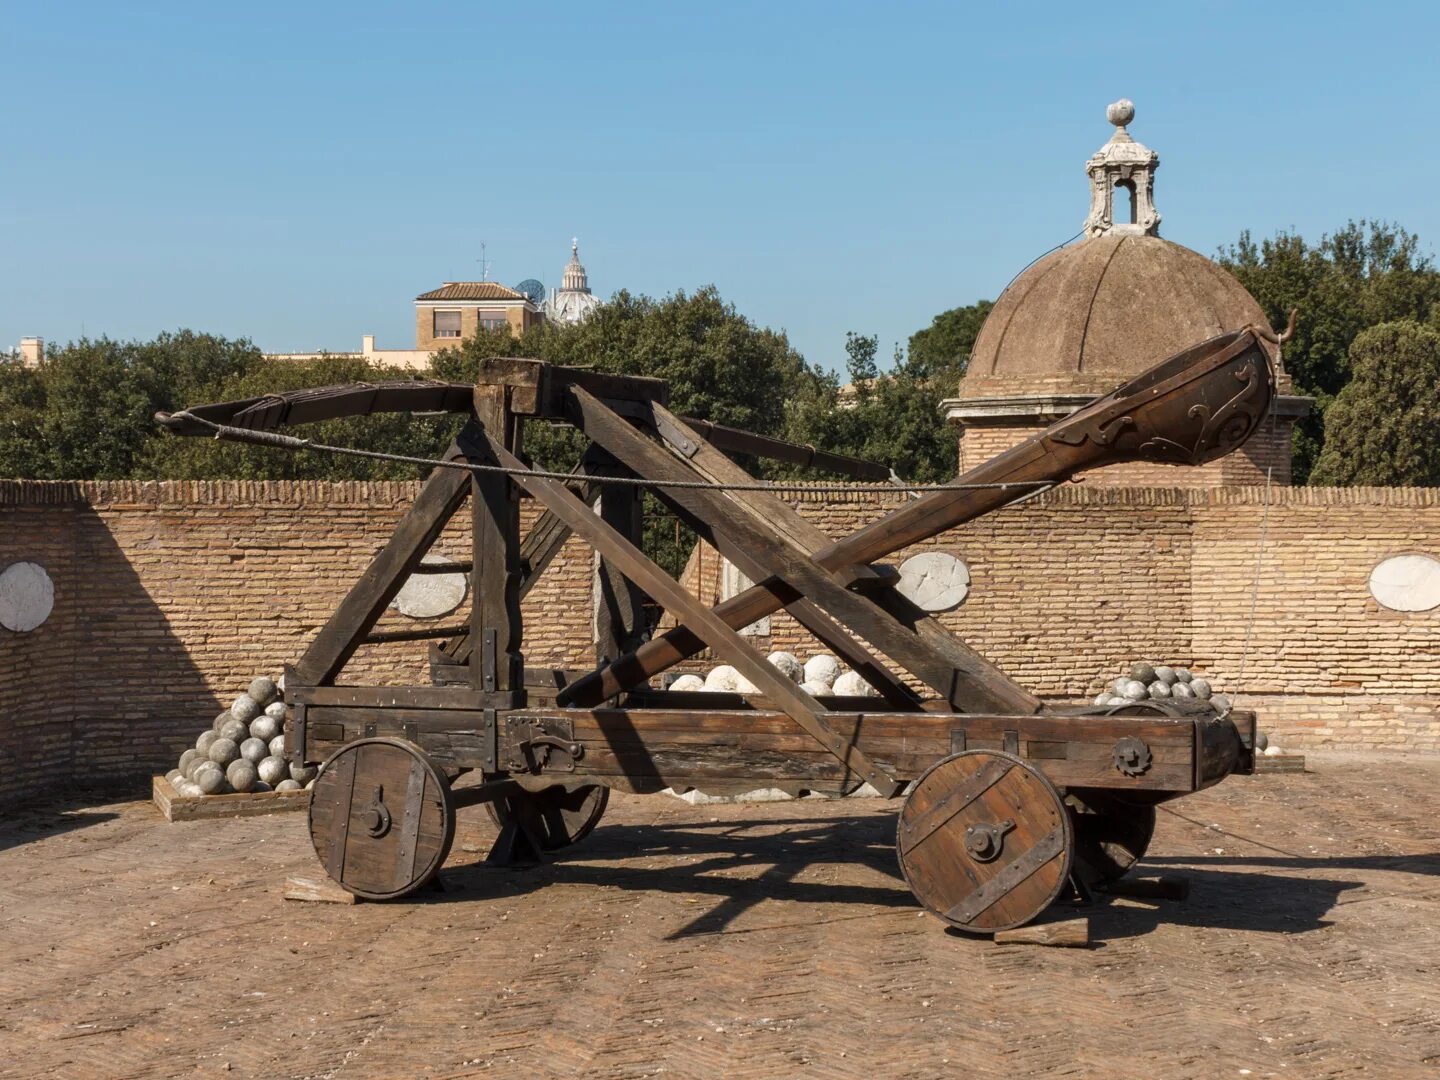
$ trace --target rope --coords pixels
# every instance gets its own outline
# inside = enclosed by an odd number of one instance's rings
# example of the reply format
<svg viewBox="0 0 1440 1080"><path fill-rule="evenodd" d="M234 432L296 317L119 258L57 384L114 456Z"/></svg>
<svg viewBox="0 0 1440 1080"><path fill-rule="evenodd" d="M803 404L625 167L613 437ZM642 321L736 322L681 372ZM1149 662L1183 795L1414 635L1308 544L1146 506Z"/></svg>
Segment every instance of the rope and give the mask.
<svg viewBox="0 0 1440 1080"><path fill-rule="evenodd" d="M892 484L791 484L760 482L749 484L727 484L708 481L668 481L631 477L594 476L563 472L480 464L458 460L445 460L335 446L274 432L256 431L219 424L185 411L172 414L173 418L196 423L214 432L215 438L292 450L307 450L375 460L463 470L479 474L496 474L573 482L580 478L590 483L649 488L756 492L893 494L918 491L945 491L1026 489L1026 497L1037 495L1055 486L1055 481L1043 480L987 483L907 484L900 488Z"/></svg>

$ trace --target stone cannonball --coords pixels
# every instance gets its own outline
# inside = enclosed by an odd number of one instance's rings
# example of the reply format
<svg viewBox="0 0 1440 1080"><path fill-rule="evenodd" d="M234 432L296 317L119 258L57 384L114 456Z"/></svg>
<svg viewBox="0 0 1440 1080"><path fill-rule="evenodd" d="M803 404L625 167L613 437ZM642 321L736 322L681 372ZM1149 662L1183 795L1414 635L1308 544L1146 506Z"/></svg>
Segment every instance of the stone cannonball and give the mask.
<svg viewBox="0 0 1440 1080"><path fill-rule="evenodd" d="M217 732L211 731L205 731L196 740L195 748L201 755L207 755L211 745L220 737Z"/></svg>
<svg viewBox="0 0 1440 1080"><path fill-rule="evenodd" d="M853 671L846 671L837 677L833 686L833 693L838 696L872 696L876 693L873 688L861 675Z"/></svg>
<svg viewBox="0 0 1440 1080"><path fill-rule="evenodd" d="M203 794L211 795L220 793L226 782L224 772L218 764L211 762L197 769L192 782L197 785Z"/></svg>
<svg viewBox="0 0 1440 1080"><path fill-rule="evenodd" d="M227 709L217 715L212 724L212 730L219 734L223 724L233 718L232 713Z"/></svg>
<svg viewBox="0 0 1440 1080"><path fill-rule="evenodd" d="M1257 732L1255 742L1255 748L1263 752L1268 749L1269 745L1268 735L1264 732Z"/></svg>
<svg viewBox="0 0 1440 1080"><path fill-rule="evenodd" d="M1173 685L1177 681L1176 674L1173 668L1161 665L1155 668L1155 678L1169 685Z"/></svg>
<svg viewBox="0 0 1440 1080"><path fill-rule="evenodd" d="M204 793L197 784L190 780L186 779L182 779L179 786L176 789L179 794L186 797L195 797L202 796Z"/></svg>
<svg viewBox="0 0 1440 1080"><path fill-rule="evenodd" d="M247 691L248 696L254 700L263 709L275 700L278 692L275 682L270 678L262 676L252 681Z"/></svg>
<svg viewBox="0 0 1440 1080"><path fill-rule="evenodd" d="M209 748L208 755L209 759L221 766L227 766L239 757L239 746L234 740L222 737L214 740Z"/></svg>
<svg viewBox="0 0 1440 1080"><path fill-rule="evenodd" d="M235 699L230 710L235 719L247 724L260 714L261 708L258 702L247 693L243 693Z"/></svg>
<svg viewBox="0 0 1440 1080"><path fill-rule="evenodd" d="M233 717L222 725L219 734L221 738L228 739L237 743L243 741L249 734L248 726L243 722Z"/></svg>
<svg viewBox="0 0 1440 1080"><path fill-rule="evenodd" d="M767 662L792 681L797 682L803 681L803 666L794 654L783 651L772 651L767 658Z"/></svg>
<svg viewBox="0 0 1440 1080"><path fill-rule="evenodd" d="M667 689L674 691L698 691L703 690L705 684L703 679L697 675L687 673L678 677Z"/></svg>
<svg viewBox="0 0 1440 1080"><path fill-rule="evenodd" d="M1177 682L1171 689L1173 697L1179 699L1194 699L1196 695L1191 685L1185 682Z"/></svg>
<svg viewBox="0 0 1440 1080"><path fill-rule="evenodd" d="M269 792L274 790L273 786L261 780L257 779L250 788L251 793L260 793Z"/></svg>
<svg viewBox="0 0 1440 1080"><path fill-rule="evenodd" d="M316 781L314 777L304 785L304 790L313 790Z"/></svg>
<svg viewBox="0 0 1440 1080"><path fill-rule="evenodd" d="M1160 699L1172 697L1171 685L1158 678L1148 686L1148 696L1153 699Z"/></svg>
<svg viewBox="0 0 1440 1080"><path fill-rule="evenodd" d="M290 778L303 785L314 779L319 774L316 767L299 763L290 763L288 767Z"/></svg>
<svg viewBox="0 0 1440 1080"><path fill-rule="evenodd" d="M1145 662L1137 662L1130 667L1129 678L1148 684L1156 680L1157 676L1155 667Z"/></svg>
<svg viewBox="0 0 1440 1080"><path fill-rule="evenodd" d="M263 738L251 737L243 740L239 745L241 759L256 765L269 755L268 743Z"/></svg>
<svg viewBox="0 0 1440 1080"><path fill-rule="evenodd" d="M185 751L181 756L178 763L178 771L188 779L188 768L197 757L203 757L200 751L192 748Z"/></svg>
<svg viewBox="0 0 1440 1080"><path fill-rule="evenodd" d="M267 715L260 715L249 724L249 734L254 737L268 742L281 732L281 723Z"/></svg>
<svg viewBox="0 0 1440 1080"><path fill-rule="evenodd" d="M284 733L280 733L270 740L268 746L270 755L282 758L285 757Z"/></svg>
<svg viewBox="0 0 1440 1080"><path fill-rule="evenodd" d="M704 690L711 692L735 692L738 682L738 673L735 668L729 665L719 665L706 675L704 683Z"/></svg>
<svg viewBox="0 0 1440 1080"><path fill-rule="evenodd" d="M303 785L292 779L286 779L275 785L275 791L290 791L301 790Z"/></svg>
<svg viewBox="0 0 1440 1080"><path fill-rule="evenodd" d="M263 759L257 766L258 775L260 779L273 786L277 786L290 775L288 764L281 756L271 756Z"/></svg>
<svg viewBox="0 0 1440 1080"><path fill-rule="evenodd" d="M1126 680L1122 692L1122 696L1127 699L1133 701L1138 701L1146 699L1149 695L1149 691L1145 684L1137 680Z"/></svg>
<svg viewBox="0 0 1440 1080"><path fill-rule="evenodd" d="M1109 705L1113 699L1113 695L1108 692L1103 692L1094 699L1093 704L1097 706L1102 706Z"/></svg>
<svg viewBox="0 0 1440 1080"><path fill-rule="evenodd" d="M182 776L187 780L193 780L196 772L202 765L210 762L207 755L197 752L182 772Z"/></svg>
<svg viewBox="0 0 1440 1080"><path fill-rule="evenodd" d="M1125 697L1125 688L1132 680L1124 675L1112 681L1110 692L1116 696Z"/></svg>
<svg viewBox="0 0 1440 1080"><path fill-rule="evenodd" d="M1180 668L1178 667L1174 669L1177 680L1181 683L1191 683L1194 677L1188 668Z"/></svg>
<svg viewBox="0 0 1440 1080"><path fill-rule="evenodd" d="M754 694L759 692L758 687L746 676L737 672L735 679L735 689L738 693L745 694Z"/></svg>
<svg viewBox="0 0 1440 1080"><path fill-rule="evenodd" d="M828 653L821 653L813 656L805 662L803 670L803 681L824 684L831 687L840 674L840 664L836 657Z"/></svg>
<svg viewBox="0 0 1440 1080"><path fill-rule="evenodd" d="M1231 707L1231 700L1227 695L1221 694L1213 694L1210 699L1213 708L1222 713L1228 713Z"/></svg>
<svg viewBox="0 0 1440 1080"><path fill-rule="evenodd" d="M833 693L832 688L829 684L807 680L799 684L800 689L813 697L822 696L827 696Z"/></svg>
<svg viewBox="0 0 1440 1080"><path fill-rule="evenodd" d="M276 700L267 705L264 710L264 715L271 718L282 724L286 718L287 712L287 706L283 700Z"/></svg>
<svg viewBox="0 0 1440 1080"><path fill-rule="evenodd" d="M1190 686L1196 697L1202 699L1210 699L1212 692L1212 687L1208 680L1196 677L1191 680Z"/></svg>
<svg viewBox="0 0 1440 1080"><path fill-rule="evenodd" d="M249 792L259 777L254 763L242 757L230 763L225 772L226 781L238 792Z"/></svg>
<svg viewBox="0 0 1440 1080"><path fill-rule="evenodd" d="M168 771L165 775L166 780L174 787L184 778L179 768L175 768Z"/></svg>

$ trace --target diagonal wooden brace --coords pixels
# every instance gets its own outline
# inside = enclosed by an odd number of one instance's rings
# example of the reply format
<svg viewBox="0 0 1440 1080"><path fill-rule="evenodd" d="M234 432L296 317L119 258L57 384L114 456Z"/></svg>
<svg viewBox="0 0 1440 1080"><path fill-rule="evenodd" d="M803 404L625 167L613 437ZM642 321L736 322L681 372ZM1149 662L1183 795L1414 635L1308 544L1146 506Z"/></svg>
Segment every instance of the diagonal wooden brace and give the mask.
<svg viewBox="0 0 1440 1080"><path fill-rule="evenodd" d="M852 772L866 781L884 797L894 797L903 786L869 760L854 742L841 737L822 719L828 710L773 667L732 628L597 515L562 482L528 475L523 463L487 434L486 438L496 459L515 471L511 480L540 501L638 586L689 625L712 650L725 659Z"/></svg>

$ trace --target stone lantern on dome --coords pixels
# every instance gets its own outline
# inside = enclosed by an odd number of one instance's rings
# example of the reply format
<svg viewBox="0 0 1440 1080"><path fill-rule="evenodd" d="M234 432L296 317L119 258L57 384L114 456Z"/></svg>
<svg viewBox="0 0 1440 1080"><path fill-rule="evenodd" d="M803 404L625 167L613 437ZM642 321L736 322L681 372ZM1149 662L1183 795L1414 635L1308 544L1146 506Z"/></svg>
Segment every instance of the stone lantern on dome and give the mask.
<svg viewBox="0 0 1440 1080"><path fill-rule="evenodd" d="M1110 106L1106 116L1116 128L1109 141L1086 162L1092 197L1081 239L1034 262L1002 293L978 335L958 396L941 403L948 420L961 427L960 466L962 471L1019 442L1092 399L1195 343L1251 324L1268 325L1264 311L1236 278L1210 259L1159 236L1160 215L1154 205L1154 180L1160 157L1128 134L1135 106L1123 100ZM1290 483L1290 436L1295 422L1307 412L1312 399L1294 396L1277 347L1271 346L1277 369L1276 416L1242 451L1198 469L1144 464L1117 466L1084 475L1086 482L1178 486L1264 483L1268 470L1274 483Z"/></svg>

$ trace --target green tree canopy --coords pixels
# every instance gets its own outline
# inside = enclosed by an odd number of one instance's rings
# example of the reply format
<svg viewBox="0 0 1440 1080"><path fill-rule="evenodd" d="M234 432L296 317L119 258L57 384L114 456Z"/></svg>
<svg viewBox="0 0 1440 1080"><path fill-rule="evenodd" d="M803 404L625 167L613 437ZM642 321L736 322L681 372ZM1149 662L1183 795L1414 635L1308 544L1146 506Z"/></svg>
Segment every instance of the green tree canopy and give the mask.
<svg viewBox="0 0 1440 1080"><path fill-rule="evenodd" d="M1440 330L1409 320L1384 323L1360 332L1352 344L1347 358L1353 376L1336 396L1325 417L1325 443L1311 478L1311 483L1337 485L1440 486Z"/></svg>
<svg viewBox="0 0 1440 1080"><path fill-rule="evenodd" d="M1440 273L1421 250L1418 238L1402 228L1384 222L1354 221L1313 245L1294 233L1281 233L1257 244L1247 230L1236 244L1220 251L1218 258L1256 298L1275 327L1282 327L1291 308L1300 310L1296 335L1285 347L1284 360L1299 392L1316 397L1316 410L1297 427L1294 448L1294 481L1305 483L1320 454L1325 432L1325 416L1333 399L1351 379L1350 347L1361 331L1384 322L1407 319L1424 322L1440 300Z"/></svg>

